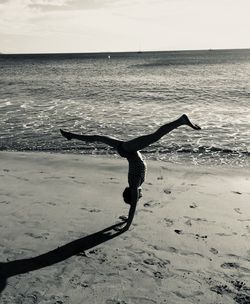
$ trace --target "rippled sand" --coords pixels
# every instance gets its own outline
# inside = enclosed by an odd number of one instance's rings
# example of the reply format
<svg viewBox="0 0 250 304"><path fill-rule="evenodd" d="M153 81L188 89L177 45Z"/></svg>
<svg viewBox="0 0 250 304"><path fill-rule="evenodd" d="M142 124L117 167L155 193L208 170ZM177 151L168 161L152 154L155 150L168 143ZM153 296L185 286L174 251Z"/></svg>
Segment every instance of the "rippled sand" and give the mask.
<svg viewBox="0 0 250 304"><path fill-rule="evenodd" d="M215 168L173 165L168 163L149 161L148 166L148 175L143 188L143 197L139 203L133 223L129 231L122 233L117 230L121 216L127 215L128 208L122 201L121 192L126 185L127 161L87 156L34 153L14 153L0 152L0 204L1 208L0 273L1 304L30 303L82 303L131 304L168 303L172 304L205 303L246 304L250 302L250 210L249 206L250 190L250 178L249 171L242 169Z"/></svg>

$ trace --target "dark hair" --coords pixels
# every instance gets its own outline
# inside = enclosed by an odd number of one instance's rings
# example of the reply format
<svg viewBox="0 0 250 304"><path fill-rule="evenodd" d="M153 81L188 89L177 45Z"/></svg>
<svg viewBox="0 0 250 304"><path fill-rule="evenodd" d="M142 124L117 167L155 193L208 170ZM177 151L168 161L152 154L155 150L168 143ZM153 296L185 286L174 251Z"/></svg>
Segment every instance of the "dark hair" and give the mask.
<svg viewBox="0 0 250 304"><path fill-rule="evenodd" d="M123 192L123 198L125 203L127 204L131 204L131 191L129 187L126 187L124 191Z"/></svg>

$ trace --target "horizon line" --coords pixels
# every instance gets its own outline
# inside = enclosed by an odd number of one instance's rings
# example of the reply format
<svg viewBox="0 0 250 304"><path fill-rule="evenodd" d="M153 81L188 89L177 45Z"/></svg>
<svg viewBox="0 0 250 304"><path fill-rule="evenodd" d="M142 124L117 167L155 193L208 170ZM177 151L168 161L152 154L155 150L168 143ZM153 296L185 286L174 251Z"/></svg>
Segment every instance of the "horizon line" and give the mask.
<svg viewBox="0 0 250 304"><path fill-rule="evenodd" d="M138 53L143 53L170 52L181 52L202 51L221 51L246 50L250 50L250 48L246 47L247 48L214 48L194 49L183 49L163 50L146 50L126 51L96 51L76 52L45 52L19 53L10 53L0 52L0 55L55 55L74 54L118 54L129 53L133 54L135 53L140 54Z"/></svg>

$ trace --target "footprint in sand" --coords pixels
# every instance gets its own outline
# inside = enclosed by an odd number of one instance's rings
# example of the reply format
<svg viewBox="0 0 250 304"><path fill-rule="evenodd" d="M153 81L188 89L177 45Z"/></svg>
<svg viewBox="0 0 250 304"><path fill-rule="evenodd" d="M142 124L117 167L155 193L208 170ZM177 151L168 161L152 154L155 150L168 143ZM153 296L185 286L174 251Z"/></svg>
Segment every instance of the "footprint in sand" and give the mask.
<svg viewBox="0 0 250 304"><path fill-rule="evenodd" d="M165 266L170 264L170 261L168 260L160 260L156 261L158 260L151 258L147 258L149 259L145 259L144 262L143 260L144 264L150 265L154 266L153 265L159 266L160 268L164 268Z"/></svg>
<svg viewBox="0 0 250 304"><path fill-rule="evenodd" d="M191 219L188 220L184 223L189 226L193 226L192 225Z"/></svg>
<svg viewBox="0 0 250 304"><path fill-rule="evenodd" d="M195 203L193 203L188 207L193 208L197 208L199 206Z"/></svg>
<svg viewBox="0 0 250 304"><path fill-rule="evenodd" d="M209 289L212 291L222 296L222 295L227 294L232 296L235 302L235 303L244 304L249 304L250 302L250 297L249 295L242 292L240 294L239 291L241 289L237 289L237 288L238 287L234 286L236 288L237 292L236 294L229 286L225 284L223 286L222 284L220 285L213 286ZM241 283L240 282L240 286L243 286L245 285L241 285ZM232 281L231 283L234 285Z"/></svg>
<svg viewBox="0 0 250 304"><path fill-rule="evenodd" d="M51 206L56 206L56 203L52 202L47 202L45 203Z"/></svg>
<svg viewBox="0 0 250 304"><path fill-rule="evenodd" d="M218 254L218 250L214 248L210 248L210 252L216 255Z"/></svg>
<svg viewBox="0 0 250 304"><path fill-rule="evenodd" d="M241 208L234 208L234 211L238 213L238 214L242 214L241 210L239 209Z"/></svg>
<svg viewBox="0 0 250 304"><path fill-rule="evenodd" d="M207 235L205 235L195 234L195 238L198 239L202 239L203 240L207 239Z"/></svg>
<svg viewBox="0 0 250 304"><path fill-rule="evenodd" d="M79 209L92 213L98 213L102 211L99 209L97 209L93 208L95 209L90 209L83 207L82 207Z"/></svg>
<svg viewBox="0 0 250 304"><path fill-rule="evenodd" d="M69 303L69 296L64 295L62 296L52 295L49 300L51 301L47 303L51 303L60 304ZM63 298L63 300L60 299Z"/></svg>
<svg viewBox="0 0 250 304"><path fill-rule="evenodd" d="M36 239L47 239L49 235L49 233L45 233L41 235L37 235L31 232L28 232L24 234L26 235Z"/></svg>
<svg viewBox="0 0 250 304"><path fill-rule="evenodd" d="M167 227L169 227L173 226L174 222L173 220L166 218L163 219L165 224L166 224Z"/></svg>
<svg viewBox="0 0 250 304"><path fill-rule="evenodd" d="M158 279L163 279L164 277L162 273L158 271L153 273L155 278Z"/></svg>
<svg viewBox="0 0 250 304"><path fill-rule="evenodd" d="M231 283L234 287L236 289L239 291L246 286L245 282L237 280L233 280L232 282L231 280Z"/></svg>
<svg viewBox="0 0 250 304"><path fill-rule="evenodd" d="M144 207L147 207L145 208L150 207L154 207L160 204L160 203L155 202L151 200L151 201L144 203Z"/></svg>
<svg viewBox="0 0 250 304"><path fill-rule="evenodd" d="M167 188L163 189L164 193L169 195L170 193L171 195L171 190Z"/></svg>
<svg viewBox="0 0 250 304"><path fill-rule="evenodd" d="M185 233L187 235L187 234L190 235L194 235L196 239L200 239L205 240L209 237L207 235L203 235L190 233ZM174 232L180 235L183 235L184 233L183 231L178 229L175 229Z"/></svg>
<svg viewBox="0 0 250 304"><path fill-rule="evenodd" d="M250 302L250 296L242 293L239 293L234 297L235 303L244 304L249 304Z"/></svg>
<svg viewBox="0 0 250 304"><path fill-rule="evenodd" d="M80 277L76 275L73 275L69 280L70 285L74 288L75 288L79 285L80 279Z"/></svg>
<svg viewBox="0 0 250 304"><path fill-rule="evenodd" d="M147 260L146 258L143 262L148 265L155 265L156 264L154 260L155 259L149 258Z"/></svg>
<svg viewBox="0 0 250 304"><path fill-rule="evenodd" d="M36 235L33 233L25 233L25 235L29 236L36 239L39 239L44 238L40 235Z"/></svg>
<svg viewBox="0 0 250 304"><path fill-rule="evenodd" d="M210 290L220 295L227 294L227 293L231 293L231 291L227 285L218 285L210 287Z"/></svg>
<svg viewBox="0 0 250 304"><path fill-rule="evenodd" d="M226 269L238 270L242 272L249 273L250 273L250 269L243 267L241 267L239 263L231 262L226 262L228 263L223 263L221 266L221 268Z"/></svg>
<svg viewBox="0 0 250 304"><path fill-rule="evenodd" d="M107 254L103 252L102 251L101 249L97 248L95 249L94 249L88 252L89 253L85 255L88 257L88 256L93 254L97 256L97 260L98 260L100 264L104 264L103 263L108 261Z"/></svg>
<svg viewBox="0 0 250 304"><path fill-rule="evenodd" d="M184 234L182 230L176 229L175 228L174 232L180 235L180 234Z"/></svg>
<svg viewBox="0 0 250 304"><path fill-rule="evenodd" d="M242 193L238 191L232 191L232 193L236 194L241 195Z"/></svg>
<svg viewBox="0 0 250 304"><path fill-rule="evenodd" d="M0 201L0 204L6 204L4 205L10 204L10 201Z"/></svg>
<svg viewBox="0 0 250 304"><path fill-rule="evenodd" d="M227 262L229 263L225 263L221 264L221 268L226 269L239 269L240 267L241 266L237 263L231 262Z"/></svg>
<svg viewBox="0 0 250 304"><path fill-rule="evenodd" d="M173 253L178 253L179 252L178 249L177 249L174 247L168 247L167 250L168 252Z"/></svg>
<svg viewBox="0 0 250 304"><path fill-rule="evenodd" d="M33 291L33 292L25 296L25 304L31 304L40 303L40 301L42 297L40 293L40 292L37 291Z"/></svg>
<svg viewBox="0 0 250 304"><path fill-rule="evenodd" d="M74 288L77 288L79 286L86 288L89 286L87 282L81 282L81 277L77 275L73 275L69 280L70 285Z"/></svg>
<svg viewBox="0 0 250 304"><path fill-rule="evenodd" d="M99 209L90 209L89 212L92 213L98 213L102 211Z"/></svg>
<svg viewBox="0 0 250 304"><path fill-rule="evenodd" d="M140 212L144 212L149 213L153 213L153 211L151 210L145 209L141 209L137 211Z"/></svg>
<svg viewBox="0 0 250 304"><path fill-rule="evenodd" d="M215 221L209 221L205 218L198 218L200 217L196 218L195 218L187 216L183 216L183 217L193 221L202 222L209 222L213 223Z"/></svg>
<svg viewBox="0 0 250 304"><path fill-rule="evenodd" d="M87 253L91 254L95 254L96 255L102 252L103 251L99 248L97 248L92 250L91 250Z"/></svg>

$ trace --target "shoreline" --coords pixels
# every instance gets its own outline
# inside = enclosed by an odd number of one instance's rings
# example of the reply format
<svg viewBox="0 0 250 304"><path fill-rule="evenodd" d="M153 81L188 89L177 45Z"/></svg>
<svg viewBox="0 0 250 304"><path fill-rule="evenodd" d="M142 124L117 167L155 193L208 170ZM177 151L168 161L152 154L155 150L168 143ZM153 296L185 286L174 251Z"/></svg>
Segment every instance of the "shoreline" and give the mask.
<svg viewBox="0 0 250 304"><path fill-rule="evenodd" d="M148 170L143 189L143 198L139 201L136 214L129 231L116 235L111 226L120 222L119 216L127 215L128 207L122 202L122 192L127 184L127 160L106 157L40 152L0 152L0 187L1 222L0 261L1 277L5 273L8 281L0 280L1 300L5 303L69 303L125 303L165 303L166 299L170 304L183 303L249 303L250 295L250 253L249 249L250 229L249 187L250 183L249 169L241 168L230 168L198 166L188 166L158 161L147 160Z"/></svg>
<svg viewBox="0 0 250 304"><path fill-rule="evenodd" d="M219 163L214 160L205 163L206 159L204 158L201 162L201 158L199 161L181 156L180 158L176 159L174 155L169 154L169 158L165 159L159 158L157 160L155 156L151 156L151 152L141 151L144 160L148 163L148 162L154 164L157 162L162 165L167 165L171 167L182 167L182 166L186 167L201 168L208 168L212 170L217 168L224 170L242 171L244 172L249 170L250 162L240 164L231 163L223 162ZM116 151L113 151L113 153L87 153L73 152L69 150L56 151L52 150L43 151L39 150L0 150L0 154L21 154L40 155L38 154L45 155L58 155L73 156L85 158L102 159L102 158L107 159L121 161L127 161L118 155Z"/></svg>

